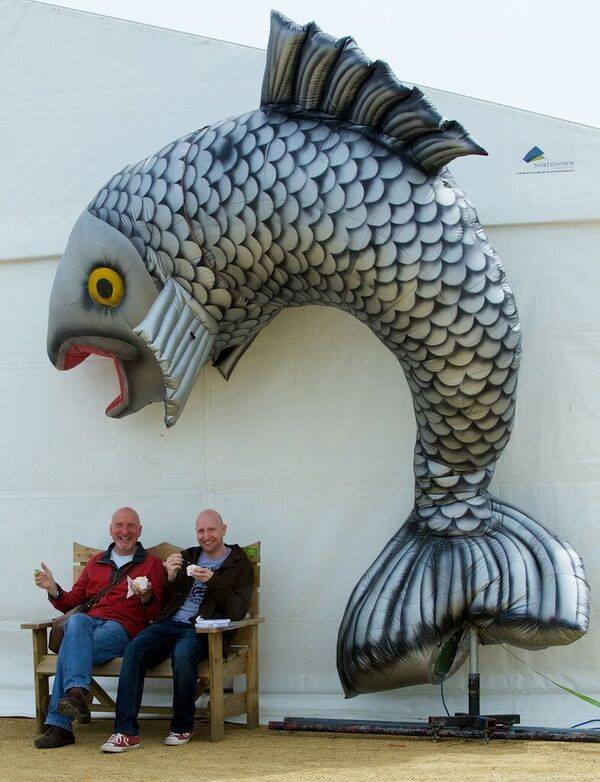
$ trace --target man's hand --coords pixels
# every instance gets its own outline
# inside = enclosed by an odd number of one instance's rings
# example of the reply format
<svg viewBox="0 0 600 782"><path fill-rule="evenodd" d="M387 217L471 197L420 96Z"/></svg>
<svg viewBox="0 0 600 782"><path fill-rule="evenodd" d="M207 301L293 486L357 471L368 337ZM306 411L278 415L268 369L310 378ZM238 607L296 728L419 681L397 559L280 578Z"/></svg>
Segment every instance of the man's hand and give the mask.
<svg viewBox="0 0 600 782"><path fill-rule="evenodd" d="M165 569L166 567L168 581L172 582L175 580L177 573L183 564L183 558L181 554L177 552L172 554L168 556L164 563Z"/></svg>
<svg viewBox="0 0 600 782"><path fill-rule="evenodd" d="M198 566L193 570L191 574L194 579L206 583L211 579L213 575L213 571L209 568L203 567Z"/></svg>
<svg viewBox="0 0 600 782"><path fill-rule="evenodd" d="M54 579L52 572L44 562L41 562L41 566L42 570L34 570L34 579L37 586L46 590L50 596L55 597L58 595L58 587Z"/></svg>
<svg viewBox="0 0 600 782"><path fill-rule="evenodd" d="M133 580L131 583L131 587L135 595L138 596L143 604L147 604L150 600L152 595L152 584L148 579L147 583L147 587L143 589Z"/></svg>

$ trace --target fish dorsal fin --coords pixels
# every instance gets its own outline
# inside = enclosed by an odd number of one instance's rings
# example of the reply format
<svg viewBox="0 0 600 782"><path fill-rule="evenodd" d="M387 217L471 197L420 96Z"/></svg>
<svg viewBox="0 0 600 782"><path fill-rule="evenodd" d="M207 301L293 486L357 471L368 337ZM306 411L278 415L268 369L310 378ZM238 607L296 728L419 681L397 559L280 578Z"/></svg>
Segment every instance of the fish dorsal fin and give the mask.
<svg viewBox="0 0 600 782"><path fill-rule="evenodd" d="M161 371L165 388L165 423L169 427L175 424L182 411L200 370L210 356L218 326L216 322L174 278L169 278L144 318L133 331L144 340L155 356Z"/></svg>
<svg viewBox="0 0 600 782"><path fill-rule="evenodd" d="M337 40L320 30L314 21L302 27L276 11L272 11L270 35L261 98L261 106L294 107L302 111L322 113L342 121L380 133L394 150L409 155L428 173L435 174L456 157L473 154L486 155L486 151L474 141L458 122L445 120L433 107L419 88L401 84L385 62L369 60L351 37Z"/></svg>

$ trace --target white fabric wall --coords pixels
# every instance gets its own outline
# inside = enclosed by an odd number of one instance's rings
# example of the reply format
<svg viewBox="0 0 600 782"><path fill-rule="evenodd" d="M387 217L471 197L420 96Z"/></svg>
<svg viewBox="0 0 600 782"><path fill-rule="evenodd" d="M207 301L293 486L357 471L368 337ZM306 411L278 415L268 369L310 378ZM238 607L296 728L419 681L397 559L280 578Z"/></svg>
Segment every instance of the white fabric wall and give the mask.
<svg viewBox="0 0 600 782"><path fill-rule="evenodd" d="M166 432L158 404L119 422L105 418L102 410L115 393L116 379L110 363L93 358L69 373L56 373L44 354L47 302L59 252L78 213L110 172L202 123L256 106L264 53L255 50L27 3L1 0L7 46L0 50L0 71L10 88L0 153L11 174L13 195L2 186L0 261L0 385L3 446L0 455L0 515L4 533L4 577L0 582L0 714L32 714L33 700L29 635L17 629L20 621L46 618L52 612L32 582L32 570L44 558L64 585L70 582L72 540L99 547L106 543L108 519L116 506L130 503L141 512L146 545L168 540L185 546L193 543L193 521L200 508L217 507L229 522L232 540L263 543L261 662L262 718L279 718L285 713L401 719L423 717L441 710L438 688L423 686L344 701L335 668L335 643L339 621L353 585L412 507L412 451L415 429L408 390L397 362L364 326L338 311L310 308L282 313L245 355L227 384L212 367L204 370L178 426ZM518 226L512 215L519 197L540 210L530 183L523 194L506 172L485 188L474 170L489 160L459 161L452 169L492 227L489 232L507 268L522 316L525 354L521 372L515 433L498 467L494 492L519 506L568 539L583 556L592 588L592 627L587 637L569 647L519 655L554 678L597 698L599 552L594 544L600 495L600 417L597 412L600 314L598 310L600 221L592 219L599 204L574 212L574 199L589 191L583 163L572 179L568 174L536 177L539 202L550 192L559 212L532 214ZM565 695L496 647L482 650L483 709L520 712L529 724L568 724L595 716L591 707ZM544 145L543 133L576 150L579 162L592 159L599 133L497 106L495 119L489 104L441 94L444 111L464 122L492 150L509 159L512 150ZM457 712L466 706L464 670L446 684L448 705ZM160 77L147 79L150 63L160 63ZM195 64L177 81L191 57ZM86 62L84 51L99 53ZM94 90L84 92L88 76Z"/></svg>

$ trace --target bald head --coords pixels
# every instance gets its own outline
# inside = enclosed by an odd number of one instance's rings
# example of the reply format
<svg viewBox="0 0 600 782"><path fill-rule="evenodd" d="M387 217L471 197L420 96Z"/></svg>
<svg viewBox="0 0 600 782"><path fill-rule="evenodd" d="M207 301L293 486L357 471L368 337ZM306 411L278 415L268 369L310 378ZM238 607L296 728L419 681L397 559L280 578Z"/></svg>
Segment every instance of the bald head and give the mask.
<svg viewBox="0 0 600 782"><path fill-rule="evenodd" d="M227 529L220 514L216 510L210 509L206 509L199 514L196 521L196 533L198 542L204 551L208 556L216 559L224 555L227 550L223 542Z"/></svg>
<svg viewBox="0 0 600 782"><path fill-rule="evenodd" d="M126 556L134 553L136 549L136 545L142 531L139 515L133 508L125 506L118 509L114 512L110 524L109 533L114 543L114 551L120 555Z"/></svg>
<svg viewBox="0 0 600 782"><path fill-rule="evenodd" d="M219 524L223 525L224 523L222 518L220 514L216 510L210 509L203 510L198 516L197 522L201 520L206 521L212 521Z"/></svg>
<svg viewBox="0 0 600 782"><path fill-rule="evenodd" d="M126 506L119 508L112 515L111 523L118 521L122 521L126 523L130 521L133 521L139 525L140 523L140 519L138 514L133 508Z"/></svg>

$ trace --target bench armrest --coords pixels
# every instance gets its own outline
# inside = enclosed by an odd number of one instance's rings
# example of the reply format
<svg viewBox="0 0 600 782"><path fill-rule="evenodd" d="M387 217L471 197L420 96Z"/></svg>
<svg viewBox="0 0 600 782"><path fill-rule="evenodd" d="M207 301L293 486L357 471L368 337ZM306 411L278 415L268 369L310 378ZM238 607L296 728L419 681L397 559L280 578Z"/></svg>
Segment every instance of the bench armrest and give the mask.
<svg viewBox="0 0 600 782"><path fill-rule="evenodd" d="M219 627L195 628L197 634L216 634L230 631L245 627L257 625L265 621L264 617L259 616L232 622L225 626Z"/></svg>
<svg viewBox="0 0 600 782"><path fill-rule="evenodd" d="M52 626L52 621L44 621L46 622L30 623L24 623L20 625L20 628L25 630L29 629L33 630L44 629L48 628Z"/></svg>

